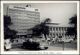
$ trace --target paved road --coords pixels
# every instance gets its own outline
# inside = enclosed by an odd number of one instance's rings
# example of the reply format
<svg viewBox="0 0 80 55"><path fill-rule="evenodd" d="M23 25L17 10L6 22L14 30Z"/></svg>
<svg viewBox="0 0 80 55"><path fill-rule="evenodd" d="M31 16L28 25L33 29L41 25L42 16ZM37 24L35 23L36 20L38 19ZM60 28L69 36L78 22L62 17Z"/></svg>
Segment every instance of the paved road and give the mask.
<svg viewBox="0 0 80 55"><path fill-rule="evenodd" d="M49 50L53 51L57 51L56 50L58 51L65 50L77 50L76 44L72 43L65 43L64 45L61 43L57 43L59 44L48 45L49 48L45 51L51 51ZM14 48L10 50L13 51L28 51L30 50L18 48ZM64 47L64 48L63 49L63 47Z"/></svg>

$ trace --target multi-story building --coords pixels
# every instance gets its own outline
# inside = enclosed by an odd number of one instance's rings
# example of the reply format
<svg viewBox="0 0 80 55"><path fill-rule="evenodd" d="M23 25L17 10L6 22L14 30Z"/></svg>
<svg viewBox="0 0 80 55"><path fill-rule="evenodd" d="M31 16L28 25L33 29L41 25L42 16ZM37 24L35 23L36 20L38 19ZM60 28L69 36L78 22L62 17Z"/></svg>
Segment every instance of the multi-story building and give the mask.
<svg viewBox="0 0 80 55"><path fill-rule="evenodd" d="M10 27L10 29L16 30L18 32L17 35L26 35L27 33L27 29L29 29L33 27L37 24L40 23L40 14L39 9L35 8L27 7L16 6L10 5L8 8L8 13L7 11L8 14L11 18L11 22L13 23Z"/></svg>

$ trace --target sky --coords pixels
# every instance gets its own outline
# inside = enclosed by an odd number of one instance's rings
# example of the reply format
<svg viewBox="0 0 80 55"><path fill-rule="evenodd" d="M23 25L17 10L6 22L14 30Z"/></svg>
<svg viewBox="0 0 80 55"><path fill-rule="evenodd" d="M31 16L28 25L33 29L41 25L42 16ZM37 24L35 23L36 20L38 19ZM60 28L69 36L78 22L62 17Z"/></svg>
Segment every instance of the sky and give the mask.
<svg viewBox="0 0 80 55"><path fill-rule="evenodd" d="M51 23L59 23L60 25L69 25L68 23L69 23L69 19L72 17L76 14L77 14L77 4L76 3L30 3L32 8L38 8L40 10L40 19L42 21L42 20L45 20L46 18L50 18L51 19ZM20 6L26 6L27 4L16 4L16 5L20 5ZM5 9L7 5L4 6L4 11L7 11ZM29 3L28 3L29 4Z"/></svg>

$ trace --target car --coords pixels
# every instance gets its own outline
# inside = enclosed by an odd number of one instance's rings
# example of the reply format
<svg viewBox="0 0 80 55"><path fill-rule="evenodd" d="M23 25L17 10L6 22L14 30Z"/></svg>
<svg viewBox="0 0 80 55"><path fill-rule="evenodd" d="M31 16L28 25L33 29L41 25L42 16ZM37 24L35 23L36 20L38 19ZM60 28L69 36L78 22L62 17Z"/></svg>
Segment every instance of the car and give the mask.
<svg viewBox="0 0 80 55"><path fill-rule="evenodd" d="M40 44L39 47L39 48L43 50L48 49L48 44L44 41L38 43Z"/></svg>
<svg viewBox="0 0 80 55"><path fill-rule="evenodd" d="M5 39L4 42L4 48L7 52L8 51L12 48L12 44L10 40L11 39Z"/></svg>
<svg viewBox="0 0 80 55"><path fill-rule="evenodd" d="M72 42L73 40L73 38L61 38L63 39L58 39L58 42Z"/></svg>
<svg viewBox="0 0 80 55"><path fill-rule="evenodd" d="M48 47L44 45L43 46L40 42L36 42L32 40L27 40L27 41L23 43L22 48L32 50L41 50L48 49Z"/></svg>
<svg viewBox="0 0 80 55"><path fill-rule="evenodd" d="M67 42L72 42L74 40L72 39L65 39L62 41Z"/></svg>

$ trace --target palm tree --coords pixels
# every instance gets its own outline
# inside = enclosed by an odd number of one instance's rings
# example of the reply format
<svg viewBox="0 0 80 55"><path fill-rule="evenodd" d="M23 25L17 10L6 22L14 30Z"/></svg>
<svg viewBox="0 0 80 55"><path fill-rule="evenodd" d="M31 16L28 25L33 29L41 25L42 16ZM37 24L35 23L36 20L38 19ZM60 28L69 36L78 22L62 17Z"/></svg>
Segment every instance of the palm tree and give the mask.
<svg viewBox="0 0 80 55"><path fill-rule="evenodd" d="M74 41L76 38L77 40L77 15L76 15L72 17L71 16L69 24L73 24L74 26L75 27L71 27L67 29L67 33L65 34L70 35L75 35Z"/></svg>
<svg viewBox="0 0 80 55"><path fill-rule="evenodd" d="M49 35L49 26L45 25L50 22L50 19L48 18L43 22L42 22L39 24L30 29L31 31L32 29L32 37L37 37L38 35L38 37L42 35L43 33L45 37L46 40L47 38L48 33Z"/></svg>

